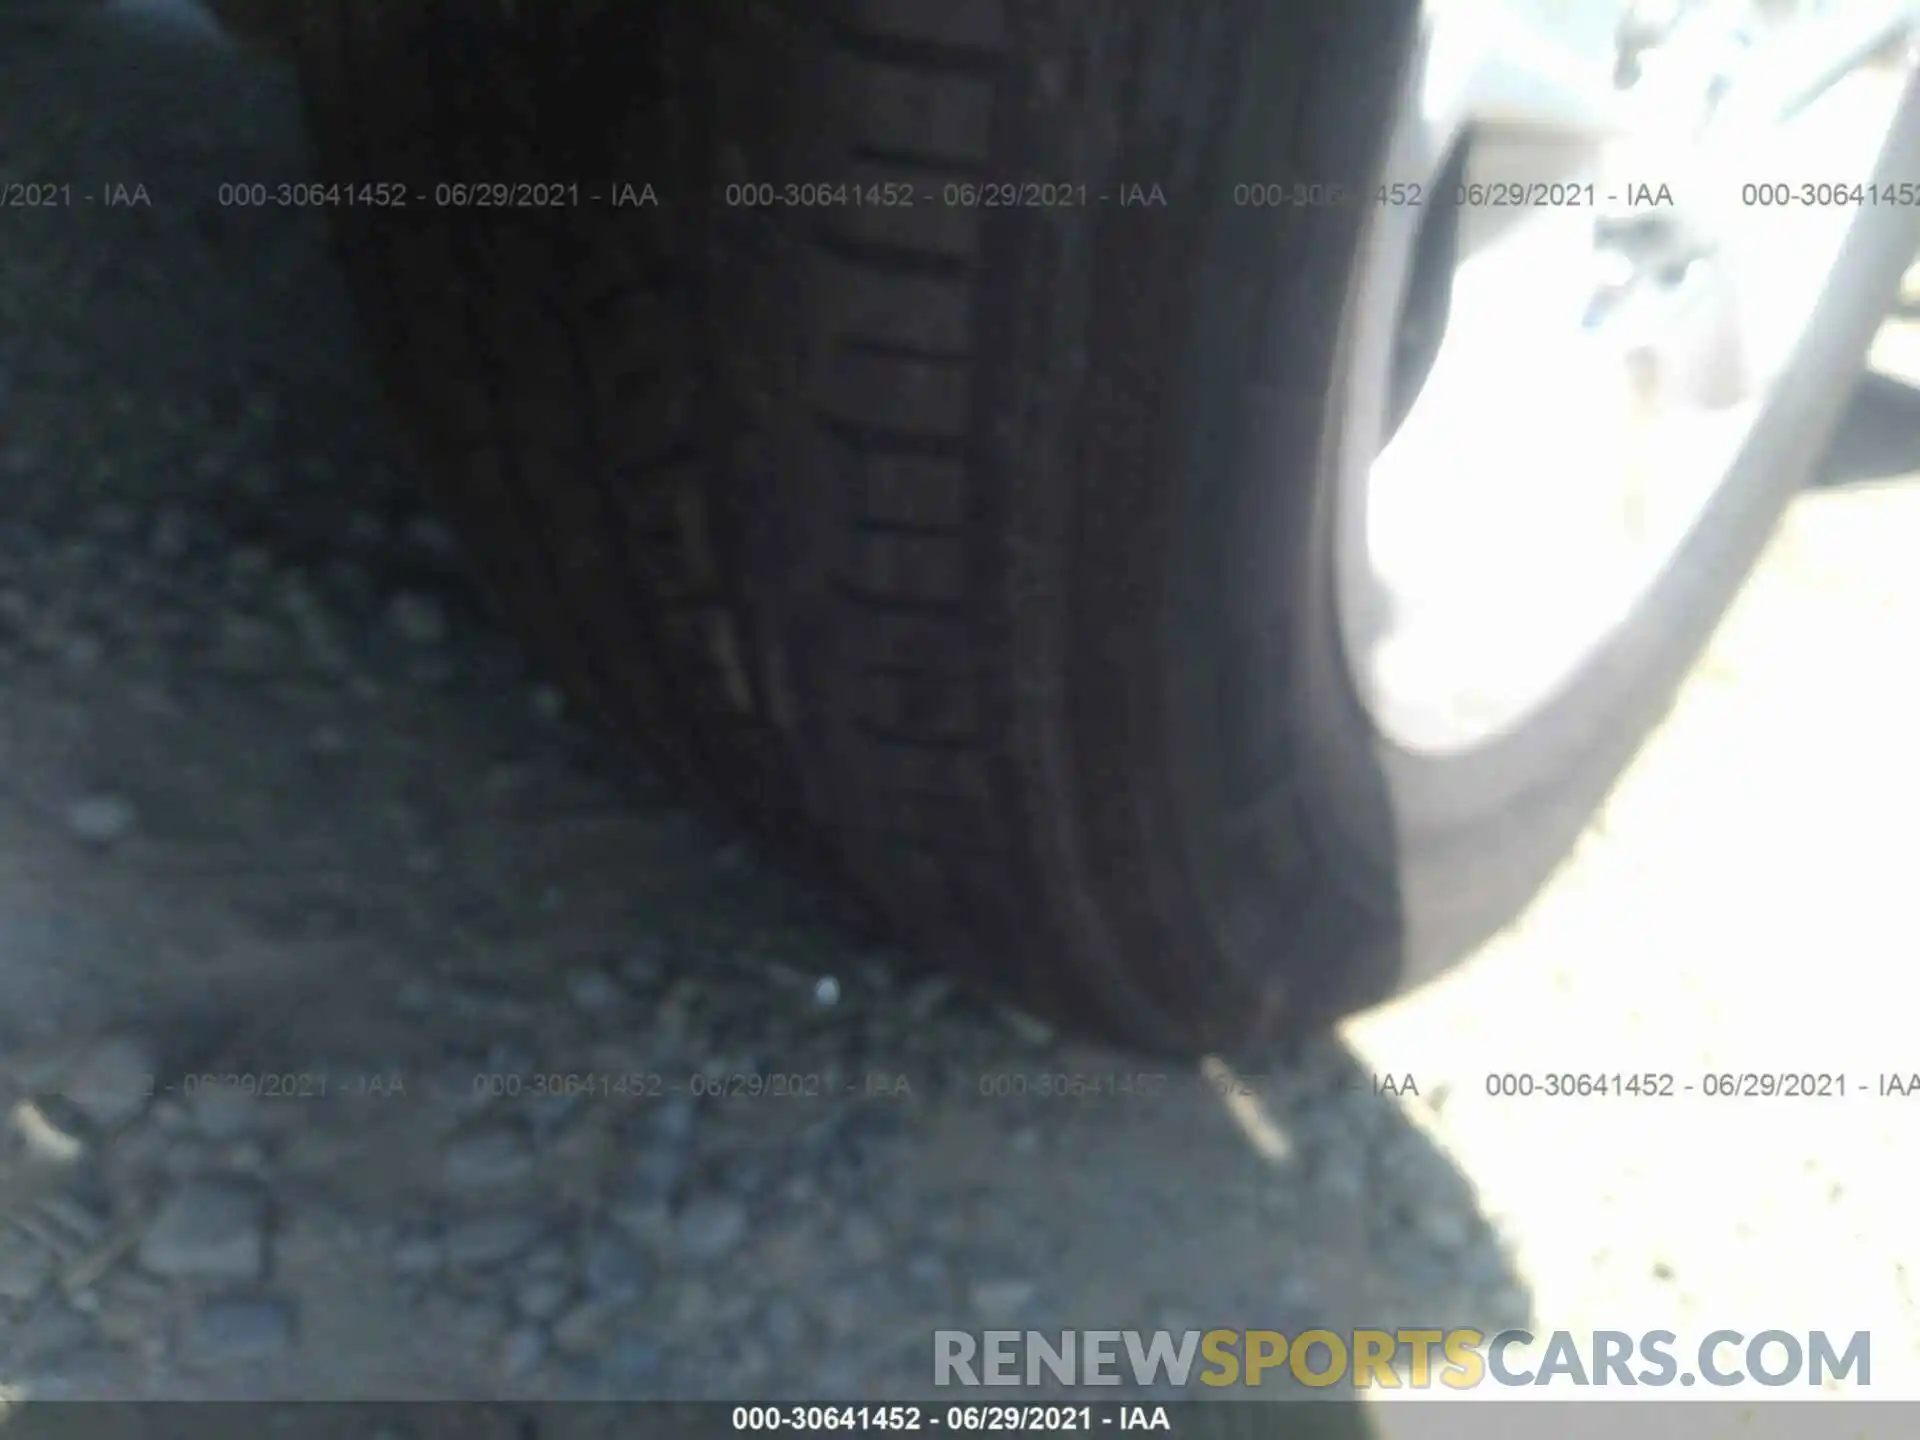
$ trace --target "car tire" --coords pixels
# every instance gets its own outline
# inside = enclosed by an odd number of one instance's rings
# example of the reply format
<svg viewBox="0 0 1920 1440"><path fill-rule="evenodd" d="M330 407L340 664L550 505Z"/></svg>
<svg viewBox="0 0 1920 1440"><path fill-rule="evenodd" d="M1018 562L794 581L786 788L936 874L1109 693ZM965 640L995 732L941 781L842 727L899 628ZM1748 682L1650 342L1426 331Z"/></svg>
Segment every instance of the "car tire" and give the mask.
<svg viewBox="0 0 1920 1440"><path fill-rule="evenodd" d="M316 2L297 43L322 180L394 183L411 201L336 210L340 247L385 376L505 602L574 693L888 929L997 996L1127 1048L1190 1057L1313 1032L1451 964L1509 921L1555 869L1673 693L1828 436L1914 240L1902 216L1873 217L1725 498L1600 657L1516 735L1455 759L1416 757L1381 738L1356 696L1332 614L1329 430L1348 386L1386 383L1350 363L1346 302L1374 209L1365 203L1257 210L1231 203L1235 180L1375 181L1410 68L1416 6L974 0L465 7Z"/></svg>

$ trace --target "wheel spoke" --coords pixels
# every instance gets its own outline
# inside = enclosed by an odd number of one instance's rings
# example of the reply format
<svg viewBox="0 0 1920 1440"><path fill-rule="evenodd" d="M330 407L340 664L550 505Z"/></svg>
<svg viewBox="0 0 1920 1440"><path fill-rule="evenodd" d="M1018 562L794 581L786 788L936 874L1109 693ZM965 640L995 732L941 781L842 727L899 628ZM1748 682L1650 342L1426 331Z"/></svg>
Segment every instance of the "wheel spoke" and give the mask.
<svg viewBox="0 0 1920 1440"><path fill-rule="evenodd" d="M1852 4L1820 15L1793 27L1780 43L1764 46L1717 119L1716 127L1737 134L1752 127L1785 124L1888 44L1914 32L1920 9L1912 0L1886 0L1879 4Z"/></svg>
<svg viewBox="0 0 1920 1440"><path fill-rule="evenodd" d="M1436 281L1422 277L1419 304L1407 298L1415 221L1389 214L1362 279L1361 333L1388 336L1406 313L1445 316L1429 365L1395 394L1411 396L1390 433L1357 411L1342 530L1343 613L1361 687L1378 721L1401 745L1441 754L1484 744L1544 704L1612 635L1675 559L1736 468L1827 297L1859 215L1843 192L1874 180L1917 57L1901 40L1915 34L1920 0L1867 0L1821 8L1788 0L1563 5L1569 32L1545 29L1556 0L1468 0L1430 13L1418 112L1395 140L1394 154L1426 159L1455 156L1467 202L1451 214L1453 270ZM1797 193L1802 181L1835 191L1835 202L1793 206L1754 194ZM1864 63L1897 52L1901 64L1872 70ZM1424 299L1425 287L1444 284L1445 304Z"/></svg>
<svg viewBox="0 0 1920 1440"><path fill-rule="evenodd" d="M1614 50L1611 22L1570 44L1503 4L1481 3L1446 8L1432 25L1426 106L1429 116L1446 116L1459 124L1514 129L1598 140L1622 132L1629 120L1612 85ZM1613 12L1614 6L1594 3L1593 12Z"/></svg>

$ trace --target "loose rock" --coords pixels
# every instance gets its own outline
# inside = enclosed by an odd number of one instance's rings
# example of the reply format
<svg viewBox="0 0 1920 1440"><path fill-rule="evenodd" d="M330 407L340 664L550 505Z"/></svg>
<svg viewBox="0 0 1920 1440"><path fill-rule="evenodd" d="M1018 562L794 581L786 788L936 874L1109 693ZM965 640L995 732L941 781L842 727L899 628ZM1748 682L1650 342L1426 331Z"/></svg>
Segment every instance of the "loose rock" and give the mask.
<svg viewBox="0 0 1920 1440"><path fill-rule="evenodd" d="M537 1275L521 1284L515 1292L515 1307L522 1315L531 1319L543 1321L553 1319L565 1309L572 1293L572 1286L563 1278L556 1275Z"/></svg>
<svg viewBox="0 0 1920 1440"><path fill-rule="evenodd" d="M1011 1007L1002 1007L999 1012L1002 1021L1013 1034L1027 1044L1036 1047L1044 1047L1052 1042L1055 1032L1047 1022L1024 1011Z"/></svg>
<svg viewBox="0 0 1920 1440"><path fill-rule="evenodd" d="M626 996L619 984L603 972L595 970L582 970L569 974L566 985L569 1001L578 1010L587 1015L601 1015L617 1009L624 1003Z"/></svg>
<svg viewBox="0 0 1920 1440"><path fill-rule="evenodd" d="M1003 1278L975 1282L969 1286L968 1297L973 1310L984 1320L991 1322L1012 1320L1028 1307L1038 1290L1033 1281L1017 1278Z"/></svg>
<svg viewBox="0 0 1920 1440"><path fill-rule="evenodd" d="M122 839L132 831L137 822L137 813L130 802L119 796L102 794L84 797L74 802L67 810L67 824L74 837L88 845L105 846Z"/></svg>
<svg viewBox="0 0 1920 1440"><path fill-rule="evenodd" d="M111 1036L96 1041L80 1054L66 1073L61 1088L62 1097L93 1124L111 1130L141 1115L154 1093L157 1059L151 1047L132 1036Z"/></svg>
<svg viewBox="0 0 1920 1440"><path fill-rule="evenodd" d="M293 1348L296 1330L295 1311L285 1299L275 1296L222 1296L204 1302L189 1316L182 1348L191 1359L203 1363L257 1362L281 1356Z"/></svg>
<svg viewBox="0 0 1920 1440"><path fill-rule="evenodd" d="M500 1349L500 1367L509 1378L522 1379L534 1372L549 1353L550 1343L544 1331L538 1325L520 1325L512 1328L502 1339Z"/></svg>
<svg viewBox="0 0 1920 1440"><path fill-rule="evenodd" d="M611 1383L617 1393L636 1385L643 1385L656 1379L662 1367L664 1356L659 1344L643 1335L628 1333L616 1337L608 1347L602 1358L602 1372Z"/></svg>
<svg viewBox="0 0 1920 1440"><path fill-rule="evenodd" d="M884 1228L870 1215L857 1211L845 1216L841 1226L841 1240L849 1260L858 1265L875 1265L886 1259L890 1250L889 1238Z"/></svg>
<svg viewBox="0 0 1920 1440"><path fill-rule="evenodd" d="M680 1214L677 1229L679 1241L685 1255L698 1260L718 1259L734 1251L744 1238L749 1227L749 1218L744 1204L729 1197L709 1196L694 1200Z"/></svg>
<svg viewBox="0 0 1920 1440"><path fill-rule="evenodd" d="M47 1354L28 1363L24 1369L9 1376L9 1383L24 1392L29 1399L61 1400L110 1399L124 1386L127 1372L126 1360L118 1353L105 1345L90 1343Z"/></svg>
<svg viewBox="0 0 1920 1440"><path fill-rule="evenodd" d="M395 1244L390 1257L390 1267L397 1276L410 1277L428 1275L438 1270L447 1256L440 1236L424 1233L404 1234Z"/></svg>
<svg viewBox="0 0 1920 1440"><path fill-rule="evenodd" d="M161 1167L168 1176L182 1181L218 1168L218 1161L212 1144L196 1134L176 1138L161 1157Z"/></svg>
<svg viewBox="0 0 1920 1440"><path fill-rule="evenodd" d="M635 1245L619 1234L603 1233L594 1237L587 1246L582 1265L583 1280L590 1292L612 1298L624 1298L640 1293L649 1278L649 1268L645 1258Z"/></svg>
<svg viewBox="0 0 1920 1440"><path fill-rule="evenodd" d="M637 1141L643 1148L635 1151L622 1169L616 1188L621 1202L629 1204L646 1204L663 1200L671 1195L687 1175L688 1163L685 1152L668 1144L650 1143L644 1138Z"/></svg>
<svg viewBox="0 0 1920 1440"><path fill-rule="evenodd" d="M461 1220L448 1227L445 1236L445 1259L451 1266L478 1269L497 1265L524 1253L540 1239L543 1228L541 1222L529 1215L501 1214L472 1217Z"/></svg>
<svg viewBox="0 0 1920 1440"><path fill-rule="evenodd" d="M567 1311L555 1324L552 1331L553 1344L569 1355L595 1354L603 1349L614 1329L617 1308L604 1301L589 1300Z"/></svg>
<svg viewBox="0 0 1920 1440"><path fill-rule="evenodd" d="M447 636L448 626L443 608L433 597L415 593L403 593L393 600L389 614L395 631L410 644L426 647L441 644Z"/></svg>
<svg viewBox="0 0 1920 1440"><path fill-rule="evenodd" d="M138 1259L147 1271L165 1277L251 1281L263 1274L266 1258L266 1205L263 1193L255 1183L234 1177L205 1177L185 1184L167 1200L139 1244Z"/></svg>
<svg viewBox="0 0 1920 1440"><path fill-rule="evenodd" d="M535 1157L531 1139L524 1124L501 1122L472 1129L450 1140L444 1155L443 1172L447 1185L458 1192L506 1187L526 1179L533 1169Z"/></svg>
<svg viewBox="0 0 1920 1440"><path fill-rule="evenodd" d="M259 1101L246 1092L222 1084L197 1093L189 1113L194 1117L194 1128L211 1140L237 1140L252 1134L259 1125Z"/></svg>
<svg viewBox="0 0 1920 1440"><path fill-rule="evenodd" d="M1453 1206L1441 1203L1427 1207L1421 1213L1419 1219L1419 1231L1437 1247L1449 1253L1459 1252L1467 1248L1472 1238L1472 1227L1469 1219Z"/></svg>
<svg viewBox="0 0 1920 1440"><path fill-rule="evenodd" d="M26 1302L38 1295L51 1279L55 1266L54 1257L40 1244L15 1230L0 1228L0 1298L16 1302Z"/></svg>

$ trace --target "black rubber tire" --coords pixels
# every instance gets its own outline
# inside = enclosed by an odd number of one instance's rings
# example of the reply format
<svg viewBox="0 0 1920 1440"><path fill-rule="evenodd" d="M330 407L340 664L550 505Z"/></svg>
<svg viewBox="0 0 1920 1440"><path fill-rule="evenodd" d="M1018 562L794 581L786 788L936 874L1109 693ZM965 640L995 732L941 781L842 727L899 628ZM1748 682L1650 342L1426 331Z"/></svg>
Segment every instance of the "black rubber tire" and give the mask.
<svg viewBox="0 0 1920 1440"><path fill-rule="evenodd" d="M1915 238L1903 216L1877 216L1727 501L1605 658L1515 741L1455 763L1420 762L1376 738L1351 692L1330 613L1325 448L1343 385L1345 299L1371 206L1254 210L1232 204L1236 181L1373 181L1413 47L1412 3L1276 4L1268 0L698 0L650 5L545 0L509 6L314 0L299 45L323 180L400 183L429 202L338 211L344 255L384 366L505 598L576 693L920 948L1032 1010L1132 1047L1194 1055L1315 1029L1449 963L1508 921L1552 871L1670 695L1825 439ZM581 183L579 204L540 209L433 205L434 186L465 180ZM728 206L726 185L906 185L919 203ZM995 180L1084 185L1085 204L941 204L944 186ZM1915 125L1904 123L1890 170L1915 159Z"/></svg>

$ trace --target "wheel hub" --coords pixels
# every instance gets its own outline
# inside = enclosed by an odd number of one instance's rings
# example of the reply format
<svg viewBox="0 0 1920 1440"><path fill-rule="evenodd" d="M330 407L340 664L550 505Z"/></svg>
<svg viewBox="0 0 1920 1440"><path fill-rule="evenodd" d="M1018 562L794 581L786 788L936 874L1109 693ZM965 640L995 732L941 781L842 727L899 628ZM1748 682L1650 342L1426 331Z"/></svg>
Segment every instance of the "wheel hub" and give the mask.
<svg viewBox="0 0 1920 1440"><path fill-rule="evenodd" d="M1536 31L1516 39L1490 16L1550 0L1482 0L1486 6L1433 6L1419 100L1393 140L1393 177L1428 175L1449 215L1383 210L1362 276L1358 350L1399 358L1386 400L1356 403L1347 418L1339 560L1343 632L1357 682L1379 729L1407 749L1450 754L1488 744L1548 701L1638 606L1725 482L1824 292L1857 208L1757 204L1754 195L1807 181L1870 183L1911 69L1908 5L1808 0L1637 0L1600 34L1582 4L1555 9L1587 29L1581 52ZM1435 249L1447 255L1451 274L1431 275Z"/></svg>

